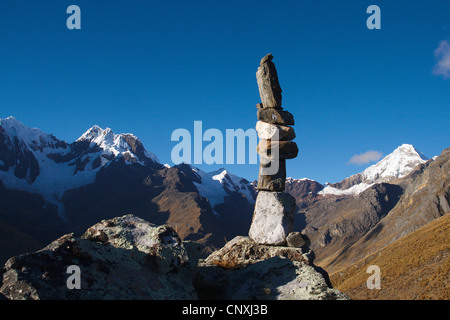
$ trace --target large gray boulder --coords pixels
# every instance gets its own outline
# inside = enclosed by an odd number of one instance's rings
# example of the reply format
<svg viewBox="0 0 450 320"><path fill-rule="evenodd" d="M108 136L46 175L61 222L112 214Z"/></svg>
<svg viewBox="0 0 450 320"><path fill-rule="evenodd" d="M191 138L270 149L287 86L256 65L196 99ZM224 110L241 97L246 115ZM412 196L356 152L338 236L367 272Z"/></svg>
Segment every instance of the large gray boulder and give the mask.
<svg viewBox="0 0 450 320"><path fill-rule="evenodd" d="M132 215L127 215L109 220L104 220L90 228L80 237L71 234L65 235L41 250L14 257L7 261L4 268L3 281L0 291L7 299L93 299L154 299L158 300L179 299L196 299L197 295L192 285L190 273L192 269L189 265L188 256L182 243L175 231L166 225L156 226ZM70 276L67 272L69 266L79 266L81 285L80 289L69 289L66 282Z"/></svg>
<svg viewBox="0 0 450 320"><path fill-rule="evenodd" d="M281 192L277 192L259 191L255 205L255 209L249 233L250 238L261 244L278 245L285 244L287 235L293 231L295 204L295 199L287 193Z"/></svg>

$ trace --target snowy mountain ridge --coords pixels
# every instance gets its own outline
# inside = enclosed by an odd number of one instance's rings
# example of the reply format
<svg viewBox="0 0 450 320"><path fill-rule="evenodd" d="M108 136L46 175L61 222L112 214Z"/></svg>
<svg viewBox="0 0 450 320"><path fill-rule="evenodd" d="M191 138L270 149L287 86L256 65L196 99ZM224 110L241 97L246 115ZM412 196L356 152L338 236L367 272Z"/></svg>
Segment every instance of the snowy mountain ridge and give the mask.
<svg viewBox="0 0 450 320"><path fill-rule="evenodd" d="M419 151L413 146L409 144L403 144L397 148L390 154L377 163L371 166L362 172L365 180L374 183L382 180L384 182L403 177L413 170L418 164L426 162L428 159L424 154Z"/></svg>
<svg viewBox="0 0 450 320"><path fill-rule="evenodd" d="M19 121L11 116L4 119L0 119L0 127L2 127L5 133L11 138L15 137L21 140L25 144L34 150L42 149L46 147L55 148L60 148L64 149L67 147L66 143L62 141L57 139L52 135L44 132L37 128L30 128L24 125Z"/></svg>
<svg viewBox="0 0 450 320"><path fill-rule="evenodd" d="M120 155L127 155L137 161L140 161L138 155L134 152L132 145L133 141L139 143L144 156L151 159L153 162L160 163L160 162L156 155L146 150L142 145L137 137L130 133L115 134L110 128L103 129L96 125L94 125L75 141L80 142L86 141L90 142L91 146L97 146L103 150L104 150L105 154L116 157Z"/></svg>
<svg viewBox="0 0 450 320"><path fill-rule="evenodd" d="M29 128L13 117L0 120L0 180L7 188L41 194L46 201L58 207L59 215L64 218L64 209L61 202L62 197L67 190L77 188L95 182L97 173L104 167L109 166L111 162L123 159L125 164L138 164L143 166L154 163L159 167L171 168L169 165L162 165L156 155L146 150L140 140L132 134L128 133L116 134L109 128L104 129L95 125L82 134L76 141L70 144L56 138L52 135L35 128ZM206 172L189 165L190 170L199 178L194 183L200 195L208 199L213 210L215 206L225 202L225 197L235 192L242 194L252 205L255 201L254 188L247 180L237 176L224 169L220 169L212 172Z"/></svg>
<svg viewBox="0 0 450 320"><path fill-rule="evenodd" d="M377 183L388 182L398 178L402 178L408 174L418 165L429 160L427 157L413 146L409 144L402 144L391 153L375 164L369 167L362 172L349 177L339 183L331 184L327 183L326 186L319 194L324 195L351 195L358 194Z"/></svg>
<svg viewBox="0 0 450 320"><path fill-rule="evenodd" d="M218 215L214 208L218 204L224 203L225 197L234 192L239 192L245 197L250 204L254 204L256 199L254 188L250 182L243 178L235 175L223 168L210 172L203 171L191 165L189 165L192 171L196 174L199 179L199 182L193 182L201 196L208 198L212 209L215 214Z"/></svg>
<svg viewBox="0 0 450 320"><path fill-rule="evenodd" d="M7 188L42 194L45 200L59 207L61 206L61 199L65 191L95 182L96 176L100 169L110 165L112 161L124 160L125 164L138 164L144 166L155 163L158 167L171 168L161 164L156 155L147 151L137 137L129 133L116 134L109 128L103 129L95 125L85 132L74 142L69 144L36 128L29 128L13 117L0 120L0 179ZM324 185L307 178L300 179L286 178L287 185L304 185L305 190L314 185L313 191L321 195L353 195L358 194L376 183L385 182L405 176L419 164L427 161L427 157L411 145L403 144L377 163L369 167L362 172L349 177L338 183ZM225 202L225 197L237 192L251 204L255 203L256 188L255 184L233 174L223 168L212 172L205 172L188 164L188 170L196 176L193 182L200 195L208 199L212 208ZM60 214L64 215L61 207Z"/></svg>
<svg viewBox="0 0 450 320"><path fill-rule="evenodd" d="M60 201L65 191L95 182L96 173L103 167L122 158L129 164L137 162L144 166L147 162L159 163L157 157L144 149L139 139L130 134L115 134L108 128L104 130L97 126L93 126L74 142L70 144L56 138L52 135L35 128L29 128L13 117L0 119L0 179L7 188L41 194L45 200L58 207L59 214L63 217L63 209Z"/></svg>

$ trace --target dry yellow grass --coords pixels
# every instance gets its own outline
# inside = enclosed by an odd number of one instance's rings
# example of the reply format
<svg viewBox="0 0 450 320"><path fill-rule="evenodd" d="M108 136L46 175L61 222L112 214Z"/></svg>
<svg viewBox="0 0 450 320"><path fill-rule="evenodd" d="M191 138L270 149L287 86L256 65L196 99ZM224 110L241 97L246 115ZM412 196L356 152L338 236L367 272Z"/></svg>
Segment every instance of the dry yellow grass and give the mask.
<svg viewBox="0 0 450 320"><path fill-rule="evenodd" d="M446 214L412 233L394 242L380 250L368 256L356 263L346 268L333 273L330 278L334 286L353 299L381 299L385 300L398 299L404 300L421 299L446 300L450 299L450 255L450 214ZM376 265L380 267L381 273L381 289L368 289L366 283L369 275L366 271L369 265Z"/></svg>

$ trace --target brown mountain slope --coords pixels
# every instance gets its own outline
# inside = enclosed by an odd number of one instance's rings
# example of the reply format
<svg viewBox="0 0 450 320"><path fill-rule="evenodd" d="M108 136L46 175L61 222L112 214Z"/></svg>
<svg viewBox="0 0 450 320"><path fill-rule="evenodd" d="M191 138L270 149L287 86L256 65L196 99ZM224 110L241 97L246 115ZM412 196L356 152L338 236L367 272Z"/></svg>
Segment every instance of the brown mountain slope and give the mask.
<svg viewBox="0 0 450 320"><path fill-rule="evenodd" d="M324 189L324 186L316 181L308 179L300 179L286 178L286 187L285 191L291 195L296 198L297 208L303 208L309 206L314 203L314 202L318 196L317 193Z"/></svg>
<svg viewBox="0 0 450 320"><path fill-rule="evenodd" d="M64 195L64 202L66 210L66 215L72 228L72 232L80 233L94 223L103 219L110 219L127 213L131 213L158 225L167 223L175 228L183 240L214 240L220 244L224 241L219 228L214 228L218 225L207 199L200 196L191 178L183 171L176 167L168 168L157 168L135 164L125 165L123 161L116 161L107 167L100 170L94 183L75 189L67 191Z"/></svg>
<svg viewBox="0 0 450 320"><path fill-rule="evenodd" d="M7 189L0 180L0 264L3 264L9 257L31 250L36 250L49 243L62 232L66 231L65 227L58 216L56 208L51 205L45 203L41 195L20 191Z"/></svg>
<svg viewBox="0 0 450 320"><path fill-rule="evenodd" d="M317 200L315 204L305 210L306 225L305 232L311 240L311 246L316 255L316 260L319 265L323 266L323 261L330 257L333 257L335 252L351 246L362 237L373 229L389 212L397 203L402 193L401 187L386 183L374 185L357 196L352 197L332 197L328 196Z"/></svg>
<svg viewBox="0 0 450 320"><path fill-rule="evenodd" d="M204 244L219 247L225 244L226 239L230 240L236 236L247 234L252 217L253 205L238 191L230 192L225 198L223 203L216 205L214 209L218 214L214 213L209 200L201 195L194 183L201 183L201 177L195 174L191 167L183 164L169 168L153 166L143 166L136 164L126 164L121 160L112 163L107 167L101 169L98 174L94 183L75 189L67 190L63 197L66 213L72 232L80 233L91 225L103 219L109 219L130 213L158 225L167 223L174 228L182 240L198 241Z"/></svg>
<svg viewBox="0 0 450 320"><path fill-rule="evenodd" d="M450 148L444 150L441 155L434 160L421 165L414 171L406 177L398 182L404 191L400 199L389 213L367 232L354 243L345 246L334 252L329 254L320 261L320 266L331 272L345 267L353 263L403 237L432 221L450 212Z"/></svg>
<svg viewBox="0 0 450 320"><path fill-rule="evenodd" d="M330 275L330 279L335 287L353 299L381 299L385 300L396 299L450 299L450 243L448 239L450 232L450 215L448 214L431 222L414 232L396 241L352 265ZM381 275L381 289L375 289L369 290L365 284L370 275L366 271L369 265L376 265L380 267Z"/></svg>
<svg viewBox="0 0 450 320"><path fill-rule="evenodd" d="M38 241L28 234L25 233L13 226L7 223L0 218L0 263L2 263L8 259L8 258L20 253L32 250L37 250L43 247L42 243ZM11 243L15 243L12 247Z"/></svg>

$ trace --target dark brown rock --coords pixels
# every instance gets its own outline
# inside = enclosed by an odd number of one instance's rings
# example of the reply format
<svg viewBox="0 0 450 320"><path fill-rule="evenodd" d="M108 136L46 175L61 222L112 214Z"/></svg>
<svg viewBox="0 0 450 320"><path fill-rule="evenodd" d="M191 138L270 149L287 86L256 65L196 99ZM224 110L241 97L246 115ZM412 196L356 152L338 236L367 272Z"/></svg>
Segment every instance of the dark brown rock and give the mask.
<svg viewBox="0 0 450 320"><path fill-rule="evenodd" d="M258 190L275 191L284 191L285 187L286 175L286 163L285 159L279 159L278 164L278 170L276 174L272 175L265 175L263 171L264 168L269 168L275 165L273 161L265 157L261 157L260 164L260 168L257 186Z"/></svg>
<svg viewBox="0 0 450 320"><path fill-rule="evenodd" d="M297 248L259 244L248 237L236 237L227 243L224 247L210 255L207 259L199 261L194 277L194 285L200 299L243 300L324 300L348 299L348 297L332 287L327 274L323 269L316 267L313 263L313 253L309 250Z"/></svg>
<svg viewBox="0 0 450 320"><path fill-rule="evenodd" d="M286 238L287 245L288 247L303 248L308 248L310 244L310 240L309 239L306 235L302 234L299 232L290 232Z"/></svg>
<svg viewBox="0 0 450 320"><path fill-rule="evenodd" d="M272 124L281 125L294 125L295 123L293 115L287 111L273 108L258 108L257 112L257 116L258 120Z"/></svg>
<svg viewBox="0 0 450 320"><path fill-rule="evenodd" d="M271 159L275 158L274 150L278 147L278 159L292 159L297 157L299 151L296 143L292 141L273 141L269 140L261 139L257 147L257 152L263 157L267 157Z"/></svg>

